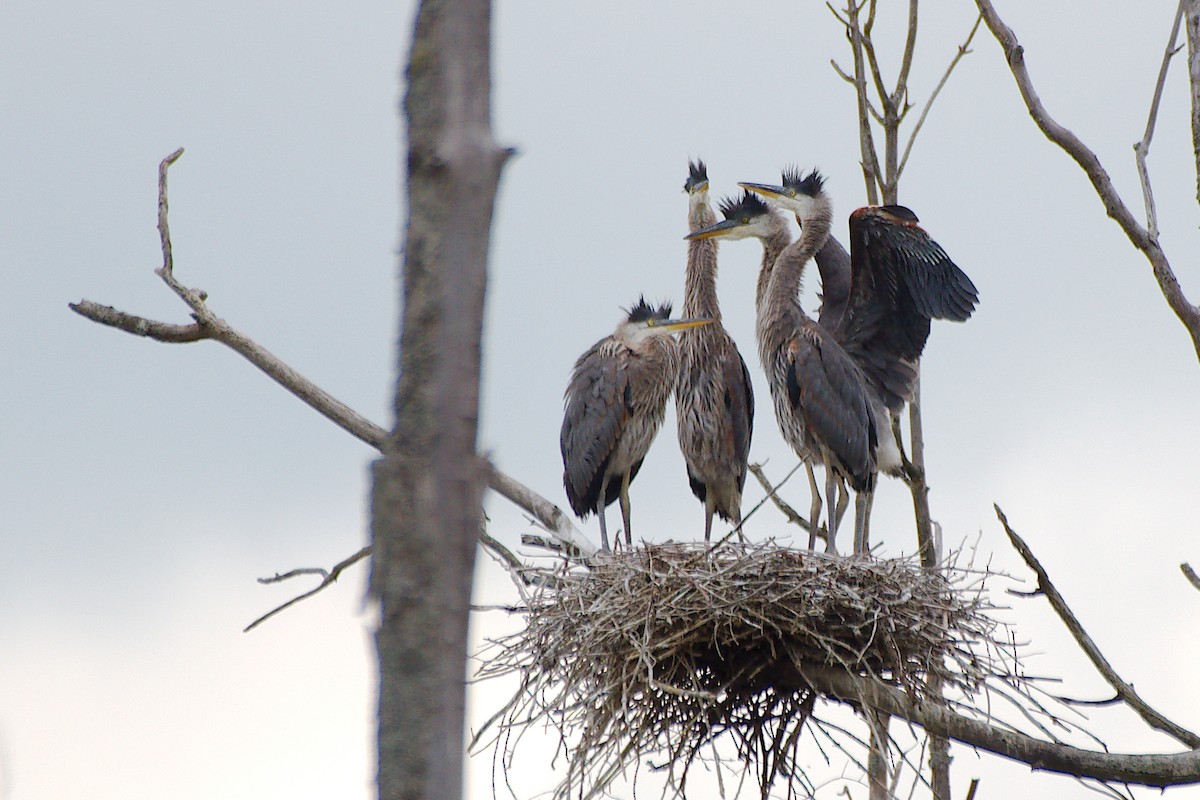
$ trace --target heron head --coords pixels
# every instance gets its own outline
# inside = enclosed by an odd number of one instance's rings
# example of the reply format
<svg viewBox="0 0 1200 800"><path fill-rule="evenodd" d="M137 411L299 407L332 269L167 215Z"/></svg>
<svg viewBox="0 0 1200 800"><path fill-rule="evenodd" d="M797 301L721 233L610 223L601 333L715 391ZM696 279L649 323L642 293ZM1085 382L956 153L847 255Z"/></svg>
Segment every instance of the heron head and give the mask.
<svg viewBox="0 0 1200 800"><path fill-rule="evenodd" d="M691 240L696 239L718 238L734 240L754 237L765 238L770 234L772 219L771 211L765 202L749 192L744 192L741 197L725 199L719 206L725 220L692 232L684 238Z"/></svg>
<svg viewBox="0 0 1200 800"><path fill-rule="evenodd" d="M627 317L619 327L616 336L635 348L652 338L668 336L688 329L710 324L713 319L674 319L670 317L672 309L671 303L664 303L656 307L642 298L627 311Z"/></svg>
<svg viewBox="0 0 1200 800"><path fill-rule="evenodd" d="M695 162L689 160L689 175L684 185L684 191L690 194L696 194L706 192L708 188L709 183L705 164L703 160L697 159Z"/></svg>
<svg viewBox="0 0 1200 800"><path fill-rule="evenodd" d="M775 207L794 214L800 219L809 217L819 203L829 203L823 192L825 178L815 169L806 174L794 167L783 169L781 185L775 185L741 182L739 186L764 198Z"/></svg>

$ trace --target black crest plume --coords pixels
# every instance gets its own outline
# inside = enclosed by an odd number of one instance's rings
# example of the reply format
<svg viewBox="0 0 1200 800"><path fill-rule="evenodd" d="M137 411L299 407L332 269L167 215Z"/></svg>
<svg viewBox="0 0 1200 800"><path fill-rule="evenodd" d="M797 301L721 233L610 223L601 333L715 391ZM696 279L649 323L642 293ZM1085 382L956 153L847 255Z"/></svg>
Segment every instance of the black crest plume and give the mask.
<svg viewBox="0 0 1200 800"><path fill-rule="evenodd" d="M672 309L671 303L667 302L656 308L645 300L643 295L635 305L628 310L628 321L634 323L652 320L669 320Z"/></svg>
<svg viewBox="0 0 1200 800"><path fill-rule="evenodd" d="M698 159L695 162L689 160L689 176L684 186L684 190L689 192L698 186L708 182L708 179L705 161Z"/></svg>
<svg viewBox="0 0 1200 800"><path fill-rule="evenodd" d="M816 195L822 190L825 180L824 176L816 169L805 175L796 167L784 168L782 175L782 185L798 193L812 197Z"/></svg>
<svg viewBox="0 0 1200 800"><path fill-rule="evenodd" d="M746 218L764 215L768 213L769 209L766 203L756 195L746 190L740 197L726 199L721 202L720 209L727 220L741 220Z"/></svg>

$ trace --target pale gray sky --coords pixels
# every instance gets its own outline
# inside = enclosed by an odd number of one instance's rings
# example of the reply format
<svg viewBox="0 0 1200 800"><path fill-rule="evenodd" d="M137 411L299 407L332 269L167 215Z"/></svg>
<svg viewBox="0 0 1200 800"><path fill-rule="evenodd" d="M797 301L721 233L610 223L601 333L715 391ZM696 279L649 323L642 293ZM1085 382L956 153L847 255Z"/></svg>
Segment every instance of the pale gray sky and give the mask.
<svg viewBox="0 0 1200 800"><path fill-rule="evenodd" d="M188 151L171 172L171 217L178 277L207 290L214 310L365 415L387 425L396 309L398 81L413 10L407 3L4 3L0 16L0 261L5 266L4 414L0 419L4 578L0 589L0 799L371 797L374 666L361 566L335 587L247 636L241 627L303 586L262 588L253 579L298 566L332 564L365 542L366 466L374 455L218 345L164 346L98 328L65 307L83 297L163 320L186 321L183 307L156 278L155 165L179 145ZM982 31L926 123L900 195L980 288L981 306L967 325L935 324L923 368L931 500L949 543L974 542L993 565L1023 575L991 511L999 501L1115 664L1152 703L1192 728L1200 727L1198 595L1178 574L1179 561L1200 562L1194 507L1200 368L1142 260L1108 219L1080 171L1039 135L1023 109L995 42ZM505 471L563 504L557 437L569 367L639 294L682 301L686 159L703 156L718 196L742 180L773 181L784 164L822 168L843 220L863 199L851 94L828 64L848 61L841 33L821 3L499 3L495 15L495 127L498 140L521 150L505 171L494 229L481 444ZM1139 137L1175 3L1003 0L996 4L1021 37L1043 101L1098 152L1131 206L1141 208L1130 145ZM1193 299L1200 295L1194 174L1182 60L1168 85L1151 160L1165 246ZM631 493L639 537L699 538L703 515L688 489L670 416ZM1107 696L1039 600L1013 599L1006 616L1031 643L1030 672L1070 676L1064 694ZM971 1L925 7L911 89L922 102L975 18ZM720 289L726 321L767 397L753 348L752 296L757 244L722 244ZM1080 785L956 749L955 784L982 774L986 796L1093 797ZM871 530L890 556L913 550L908 494L885 482ZM1173 750L1122 713L1097 712L1092 724L1114 748ZM780 476L795 462L761 401L752 457ZM522 799L553 785L544 757L532 756L510 777ZM518 511L491 498L492 532L512 543L527 526ZM508 599L505 576L481 559L480 601ZM470 797L490 797L490 753L470 765ZM493 712L500 695L485 687L471 695L476 722ZM755 538L787 533L767 511L747 528ZM501 627L490 614L476 620L479 636Z"/></svg>

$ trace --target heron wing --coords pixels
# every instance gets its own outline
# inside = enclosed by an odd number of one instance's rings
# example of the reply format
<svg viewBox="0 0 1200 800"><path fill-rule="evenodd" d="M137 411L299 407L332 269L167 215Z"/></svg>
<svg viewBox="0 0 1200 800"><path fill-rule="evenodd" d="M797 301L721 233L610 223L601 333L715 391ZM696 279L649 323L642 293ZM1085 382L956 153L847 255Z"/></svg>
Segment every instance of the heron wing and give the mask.
<svg viewBox="0 0 1200 800"><path fill-rule="evenodd" d="M845 351L857 360L870 380L879 387L889 408L896 410L911 396L916 364L928 338L931 319L965 320L972 314L979 296L972 282L918 224L912 212L900 206L864 207L850 214L852 278L846 310L835 332Z"/></svg>
<svg viewBox="0 0 1200 800"><path fill-rule="evenodd" d="M740 492L744 487L747 471L747 466L753 432L754 398L750 373L740 353L731 342L732 358L726 358L723 364L725 389L724 402L728 425L732 438L734 460L738 467L737 485Z"/></svg>
<svg viewBox="0 0 1200 800"><path fill-rule="evenodd" d="M565 411L560 436L560 445L564 466L564 485L572 508L577 515L583 516L602 508L600 494L606 472L631 410L630 388L627 371L619 359L608 356L601 350L611 339L605 339L594 346L577 361L565 395ZM604 497L604 506L616 497L617 486L611 497Z"/></svg>
<svg viewBox="0 0 1200 800"><path fill-rule="evenodd" d="M829 332L810 322L789 344L784 355L789 398L803 419L809 435L833 455L837 466L848 478L856 490L870 486L875 470L875 450L878 443L878 433L871 410L869 389L861 369Z"/></svg>

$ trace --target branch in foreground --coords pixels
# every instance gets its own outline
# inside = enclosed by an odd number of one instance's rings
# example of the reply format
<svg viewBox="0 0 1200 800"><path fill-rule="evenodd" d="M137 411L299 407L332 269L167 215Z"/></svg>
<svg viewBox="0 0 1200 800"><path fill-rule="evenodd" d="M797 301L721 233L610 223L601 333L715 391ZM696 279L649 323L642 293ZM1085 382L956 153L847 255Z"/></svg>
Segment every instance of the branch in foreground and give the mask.
<svg viewBox="0 0 1200 800"><path fill-rule="evenodd" d="M1172 310L1188 331L1200 359L1200 308L1190 303L1185 296L1165 254L1155 239L1139 225L1117 192L1108 174L1096 155L1074 134L1051 117L1037 95L1024 62L1024 51L1015 34L1000 18L989 0L975 0L989 29L1002 47L1006 59L1028 111L1044 135L1061 148L1084 170L1110 217L1115 220L1136 248L1144 254L1150 263L1161 291Z"/></svg>
<svg viewBox="0 0 1200 800"><path fill-rule="evenodd" d="M1010 526L1004 514L997 504L995 511L1013 546L1037 577L1038 590L1047 597L1052 607L1099 673L1116 692L1118 697L1135 711L1149 726L1170 736L1190 748L1200 749L1200 737L1169 720L1148 705L1137 693L1133 686L1123 680L1104 656L1070 609L1050 579L1048 574L1025 542Z"/></svg>

